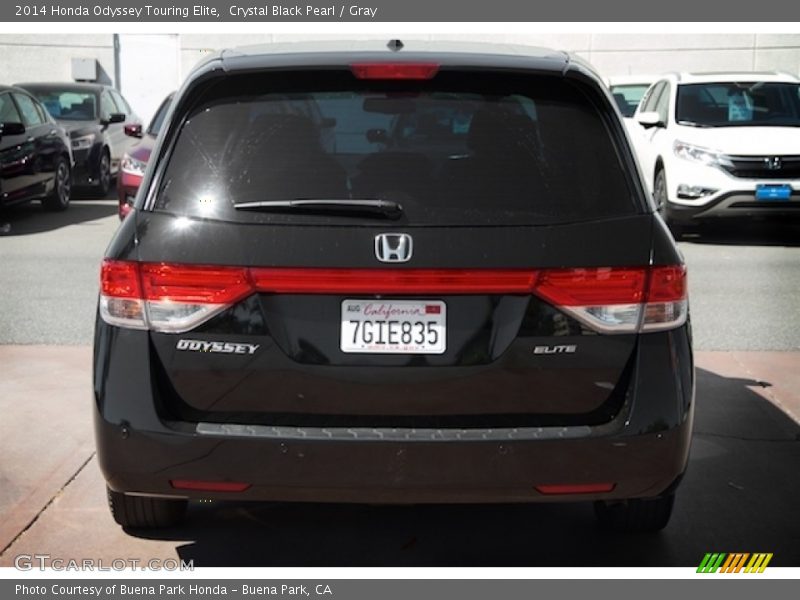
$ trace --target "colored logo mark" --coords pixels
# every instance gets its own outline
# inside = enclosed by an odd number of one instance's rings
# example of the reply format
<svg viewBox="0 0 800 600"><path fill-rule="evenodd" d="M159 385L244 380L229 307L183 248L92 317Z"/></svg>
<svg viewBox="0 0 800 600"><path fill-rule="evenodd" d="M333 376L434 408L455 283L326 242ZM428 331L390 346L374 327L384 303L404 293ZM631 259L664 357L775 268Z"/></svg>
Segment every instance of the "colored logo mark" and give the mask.
<svg viewBox="0 0 800 600"><path fill-rule="evenodd" d="M763 573L766 568L773 557L773 553L706 553L697 570L698 573L737 573L741 572L746 573Z"/></svg>

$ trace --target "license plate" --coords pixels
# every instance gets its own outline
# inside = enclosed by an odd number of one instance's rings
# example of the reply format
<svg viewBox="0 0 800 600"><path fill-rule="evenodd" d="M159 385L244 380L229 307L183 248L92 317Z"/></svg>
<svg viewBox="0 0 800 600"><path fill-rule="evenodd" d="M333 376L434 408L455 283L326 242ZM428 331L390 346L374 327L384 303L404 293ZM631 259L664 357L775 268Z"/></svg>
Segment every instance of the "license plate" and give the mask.
<svg viewBox="0 0 800 600"><path fill-rule="evenodd" d="M446 348L446 306L444 302L431 300L367 300L347 299L341 303L341 328L340 349L346 353L407 354L443 354Z"/></svg>
<svg viewBox="0 0 800 600"><path fill-rule="evenodd" d="M755 196L757 200L790 200L792 189L791 185L785 184L758 184L756 187Z"/></svg>

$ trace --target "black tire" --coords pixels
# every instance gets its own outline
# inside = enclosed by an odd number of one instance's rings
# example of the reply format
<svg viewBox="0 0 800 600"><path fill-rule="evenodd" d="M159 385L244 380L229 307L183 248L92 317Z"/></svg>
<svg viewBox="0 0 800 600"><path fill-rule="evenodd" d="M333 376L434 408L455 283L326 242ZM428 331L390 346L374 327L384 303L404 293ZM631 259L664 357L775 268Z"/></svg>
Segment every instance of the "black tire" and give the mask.
<svg viewBox="0 0 800 600"><path fill-rule="evenodd" d="M110 155L107 149L104 149L101 154L100 161L98 165L98 175L97 184L95 190L96 195L101 198L105 198L109 193L111 189L111 183L112 179L111 172L111 162Z"/></svg>
<svg viewBox="0 0 800 600"><path fill-rule="evenodd" d="M70 203L71 191L71 174L69 164L66 158L62 156L57 161L55 169L55 179L52 192L42 200L42 204L45 210L52 211L62 211L67 209Z"/></svg>
<svg viewBox="0 0 800 600"><path fill-rule="evenodd" d="M665 173L663 167L658 166L655 173L653 187L653 198L657 209L664 219L666 223L668 220L667 209L668 199L666 179Z"/></svg>
<svg viewBox="0 0 800 600"><path fill-rule="evenodd" d="M662 530L668 523L671 516L674 502L674 494L668 494L663 496L654 498L633 499L613 502L605 502L599 501L594 504L595 515L603 529L612 531L628 533L652 533Z"/></svg>
<svg viewBox="0 0 800 600"><path fill-rule="evenodd" d="M175 526L181 523L185 515L188 501L180 499L169 499L141 496L129 496L122 493L113 491L107 488L108 503L114 520L124 528L163 528Z"/></svg>
<svg viewBox="0 0 800 600"><path fill-rule="evenodd" d="M666 176L663 167L659 166L656 171L654 180L653 191L654 200L658 210L676 240L681 239L687 228L685 224L676 221L669 211Z"/></svg>

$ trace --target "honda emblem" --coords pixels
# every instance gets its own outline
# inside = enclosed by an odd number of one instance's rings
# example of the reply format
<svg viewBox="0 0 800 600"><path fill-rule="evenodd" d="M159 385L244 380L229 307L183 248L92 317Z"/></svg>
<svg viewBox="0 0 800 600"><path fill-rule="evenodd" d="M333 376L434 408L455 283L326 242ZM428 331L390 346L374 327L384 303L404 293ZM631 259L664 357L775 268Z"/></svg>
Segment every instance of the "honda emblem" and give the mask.
<svg viewBox="0 0 800 600"><path fill-rule="evenodd" d="M375 236L375 251L376 257L379 261L389 263L401 263L409 261L412 257L413 245L413 241L410 235L402 233L383 233Z"/></svg>

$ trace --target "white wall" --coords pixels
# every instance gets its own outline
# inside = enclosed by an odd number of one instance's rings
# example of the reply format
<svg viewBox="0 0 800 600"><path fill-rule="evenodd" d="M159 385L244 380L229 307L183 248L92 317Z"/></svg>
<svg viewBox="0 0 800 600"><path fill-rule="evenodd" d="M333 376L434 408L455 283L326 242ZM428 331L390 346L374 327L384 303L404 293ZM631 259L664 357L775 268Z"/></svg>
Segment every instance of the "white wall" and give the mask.
<svg viewBox="0 0 800 600"><path fill-rule="evenodd" d="M95 58L109 79L105 83L113 83L114 75L114 59L113 36L109 34L85 34L81 35L63 34L36 34L14 35L1 34L0 39L0 83L7 84L22 82L51 81L72 81L71 58Z"/></svg>
<svg viewBox="0 0 800 600"><path fill-rule="evenodd" d="M179 45L180 41L178 34L143 35L139 34L121 34L119 38L120 48L119 67L119 89L129 103L144 123L148 123L168 92L174 91L179 85L182 79L179 63L180 57Z"/></svg>
<svg viewBox="0 0 800 600"><path fill-rule="evenodd" d="M590 47L580 53L606 75L653 73L657 74L666 71L774 70L788 71L796 75L800 72L800 35L791 34L777 35L745 34L707 35L630 35L593 35Z"/></svg>

